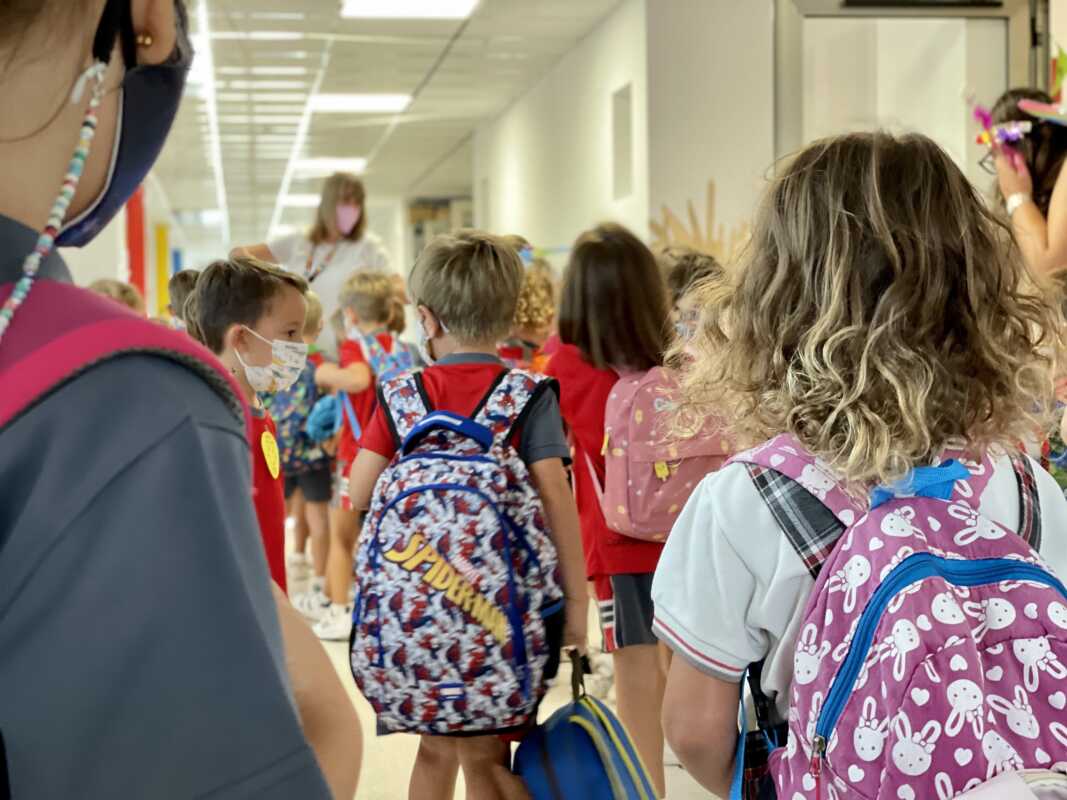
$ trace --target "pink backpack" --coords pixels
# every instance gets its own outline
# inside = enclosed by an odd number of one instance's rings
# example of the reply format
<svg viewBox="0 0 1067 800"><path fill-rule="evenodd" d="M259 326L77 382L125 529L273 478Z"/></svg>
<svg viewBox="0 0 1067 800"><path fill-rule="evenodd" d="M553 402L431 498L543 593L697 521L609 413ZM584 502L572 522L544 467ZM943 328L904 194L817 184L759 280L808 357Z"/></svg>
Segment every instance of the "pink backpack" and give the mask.
<svg viewBox="0 0 1067 800"><path fill-rule="evenodd" d="M669 370L658 367L646 372L623 374L613 388L606 405L603 455L606 463L605 481L602 487L591 461L587 463L606 522L613 531L638 539L659 542L665 540L694 488L706 475L719 469L732 451L715 420L707 421L697 436L685 439L670 435L677 384Z"/></svg>
<svg viewBox="0 0 1067 800"><path fill-rule="evenodd" d="M914 471L909 493L877 491L868 510L847 493L828 468L786 435L734 459L745 464L764 497L800 486L838 519L839 531L806 604L795 654L790 703L788 744L770 754L770 770L779 798L874 798L892 800L957 797L1004 773L1033 769L1049 770L1067 757L1067 589L1024 538L981 515L976 509L993 469L989 458L978 464L956 461ZM1021 488L1021 531L1036 548L1040 534L1040 504L1027 460L1016 458ZM819 560L820 543L808 541L809 567Z"/></svg>

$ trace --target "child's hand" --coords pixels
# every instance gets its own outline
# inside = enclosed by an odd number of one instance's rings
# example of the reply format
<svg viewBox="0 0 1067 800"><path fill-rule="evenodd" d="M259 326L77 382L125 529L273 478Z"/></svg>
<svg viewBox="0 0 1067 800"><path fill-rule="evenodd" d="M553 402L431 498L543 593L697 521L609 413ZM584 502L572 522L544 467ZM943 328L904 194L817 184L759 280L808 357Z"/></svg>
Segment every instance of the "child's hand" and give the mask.
<svg viewBox="0 0 1067 800"><path fill-rule="evenodd" d="M1006 149L997 155L995 160L999 183L1002 195L1007 198L1015 194L1033 195L1033 181L1024 159L1016 150Z"/></svg>
<svg viewBox="0 0 1067 800"><path fill-rule="evenodd" d="M587 600L584 596L580 598L568 599L565 605L565 626L562 645L566 648L576 648L583 653L587 650L588 638L588 621Z"/></svg>

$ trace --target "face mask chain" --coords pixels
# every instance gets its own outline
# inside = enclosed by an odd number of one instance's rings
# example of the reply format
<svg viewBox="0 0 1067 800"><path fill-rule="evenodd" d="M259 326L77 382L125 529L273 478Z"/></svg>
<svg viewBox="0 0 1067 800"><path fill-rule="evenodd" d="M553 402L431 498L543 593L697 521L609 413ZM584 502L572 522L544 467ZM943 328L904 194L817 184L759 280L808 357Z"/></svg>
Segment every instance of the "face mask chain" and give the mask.
<svg viewBox="0 0 1067 800"><path fill-rule="evenodd" d="M80 136L59 194L52 208L46 226L40 235L34 249L23 262L23 275L16 284L12 293L0 309L0 340L9 327L15 312L26 299L42 262L55 248L55 240L78 186L98 123L97 111L104 94L104 77L107 65L98 60L84 72L75 85L71 98L71 102L80 102L87 81L94 82L88 107L80 132Z"/></svg>

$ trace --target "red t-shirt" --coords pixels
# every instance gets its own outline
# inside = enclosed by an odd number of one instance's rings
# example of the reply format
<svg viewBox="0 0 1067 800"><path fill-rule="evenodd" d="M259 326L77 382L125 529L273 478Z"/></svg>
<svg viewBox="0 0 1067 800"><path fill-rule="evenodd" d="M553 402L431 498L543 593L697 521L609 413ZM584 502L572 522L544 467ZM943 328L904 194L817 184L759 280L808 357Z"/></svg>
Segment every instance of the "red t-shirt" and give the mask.
<svg viewBox="0 0 1067 800"><path fill-rule="evenodd" d="M373 380L371 386L361 392L349 395L355 416L360 427L365 431L373 416L377 405L376 387ZM338 461L345 465L349 465L353 463L360 448L349 421L347 412L345 412L337 452ZM346 339L340 346L340 364L342 368L359 363L369 363L362 344L356 340ZM393 338L387 331L376 334L377 340L388 353L393 347Z"/></svg>
<svg viewBox="0 0 1067 800"><path fill-rule="evenodd" d="M270 571L272 578L284 592L287 588L284 551L285 523L285 507L283 479L280 464L280 455L276 439L276 426L269 413L254 408L252 416L253 482L254 504Z"/></svg>
<svg viewBox="0 0 1067 800"><path fill-rule="evenodd" d="M507 369L501 362L471 361L459 363L439 364L428 367L422 371L423 385L433 410L448 411L466 416L471 415L498 376ZM387 458L392 458L397 449L386 410L379 406L365 430L361 446Z"/></svg>
<svg viewBox="0 0 1067 800"><path fill-rule="evenodd" d="M608 397L619 376L614 371L598 369L585 360L578 348L572 345L560 345L549 361L545 374L557 379L560 386L560 406L563 417L569 428L574 451L573 466L576 499L580 518L588 578L609 575L654 572L663 548L661 543L646 542L617 533L608 527L599 504L588 468L590 460L603 486L606 464L601 452L605 433L605 408Z"/></svg>

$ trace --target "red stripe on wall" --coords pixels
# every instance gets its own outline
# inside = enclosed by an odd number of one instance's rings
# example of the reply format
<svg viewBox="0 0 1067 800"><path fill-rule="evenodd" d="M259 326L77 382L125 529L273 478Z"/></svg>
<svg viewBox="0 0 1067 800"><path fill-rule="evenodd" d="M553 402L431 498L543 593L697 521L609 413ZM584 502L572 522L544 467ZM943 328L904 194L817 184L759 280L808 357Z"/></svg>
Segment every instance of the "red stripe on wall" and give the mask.
<svg viewBox="0 0 1067 800"><path fill-rule="evenodd" d="M130 277L130 281L144 296L146 292L146 245L144 191L143 187L139 187L129 200L126 207L127 221L126 230L127 248Z"/></svg>

